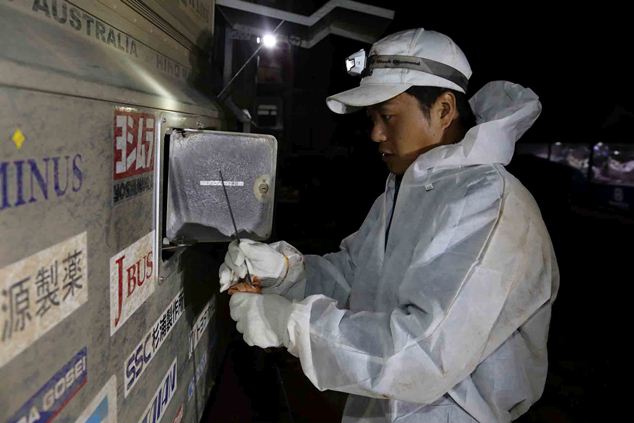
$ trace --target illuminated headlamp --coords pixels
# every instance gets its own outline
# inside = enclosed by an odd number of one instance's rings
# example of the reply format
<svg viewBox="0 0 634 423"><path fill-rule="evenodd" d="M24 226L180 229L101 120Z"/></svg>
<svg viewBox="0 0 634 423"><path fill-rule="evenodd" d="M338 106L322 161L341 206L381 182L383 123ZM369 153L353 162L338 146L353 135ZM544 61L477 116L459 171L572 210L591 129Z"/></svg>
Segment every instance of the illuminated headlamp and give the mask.
<svg viewBox="0 0 634 423"><path fill-rule="evenodd" d="M364 48L346 58L345 62L347 71L350 75L355 76L361 75L365 68L366 64L366 54Z"/></svg>
<svg viewBox="0 0 634 423"><path fill-rule="evenodd" d="M372 55L367 57L365 51L362 49L357 52L349 56L346 60L346 68L349 75L366 77L372 75L373 69L408 69L422 72L440 77L452 82L462 88L466 92L468 83L468 79L463 73L452 67L443 63L420 57L400 55Z"/></svg>

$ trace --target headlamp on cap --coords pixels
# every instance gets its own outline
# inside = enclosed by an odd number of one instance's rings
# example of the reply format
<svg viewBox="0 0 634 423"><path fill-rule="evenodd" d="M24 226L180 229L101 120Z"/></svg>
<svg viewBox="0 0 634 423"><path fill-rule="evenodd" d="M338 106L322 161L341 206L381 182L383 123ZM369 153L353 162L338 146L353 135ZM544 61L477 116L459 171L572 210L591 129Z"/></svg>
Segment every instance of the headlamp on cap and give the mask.
<svg viewBox="0 0 634 423"><path fill-rule="evenodd" d="M460 71L450 66L440 62L420 57L401 55L373 55L366 57L365 51L362 49L357 52L349 56L346 60L346 67L349 74L353 76L359 76L366 77L372 74L373 69L408 69L421 72L440 77L452 82L461 88L466 93L468 82L468 78Z"/></svg>
<svg viewBox="0 0 634 423"><path fill-rule="evenodd" d="M366 54L364 49L362 49L346 58L346 69L348 73L353 76L361 75L364 70L366 66Z"/></svg>

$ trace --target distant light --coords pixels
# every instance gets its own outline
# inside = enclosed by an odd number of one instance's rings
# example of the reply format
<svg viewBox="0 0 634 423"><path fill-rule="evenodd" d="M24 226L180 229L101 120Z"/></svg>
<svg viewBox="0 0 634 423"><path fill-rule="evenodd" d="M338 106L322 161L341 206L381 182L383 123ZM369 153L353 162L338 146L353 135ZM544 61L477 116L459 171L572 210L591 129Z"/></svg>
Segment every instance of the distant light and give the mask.
<svg viewBox="0 0 634 423"><path fill-rule="evenodd" d="M559 146L563 143L559 142L555 142L556 147L557 146Z"/></svg>
<svg viewBox="0 0 634 423"><path fill-rule="evenodd" d="M613 153L615 155L620 155L620 151L616 150L614 150Z"/></svg>
<svg viewBox="0 0 634 423"><path fill-rule="evenodd" d="M261 38L259 37L257 37L257 44L260 44L261 42Z"/></svg>
<svg viewBox="0 0 634 423"><path fill-rule="evenodd" d="M265 48L273 48L276 46L277 42L276 36L272 34L265 34L262 38L262 42Z"/></svg>

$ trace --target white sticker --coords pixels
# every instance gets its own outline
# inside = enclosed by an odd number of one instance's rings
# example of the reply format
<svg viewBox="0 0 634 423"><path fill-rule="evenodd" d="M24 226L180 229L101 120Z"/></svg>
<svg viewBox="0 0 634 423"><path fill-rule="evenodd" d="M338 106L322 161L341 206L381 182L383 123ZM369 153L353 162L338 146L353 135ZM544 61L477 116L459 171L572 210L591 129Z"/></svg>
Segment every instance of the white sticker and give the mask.
<svg viewBox="0 0 634 423"><path fill-rule="evenodd" d="M197 382L203 380L203 376L207 366L208 354L205 350L200 358L195 370L194 374L191 379L188 385L187 394L187 401L189 402L195 393L196 391Z"/></svg>
<svg viewBox="0 0 634 423"><path fill-rule="evenodd" d="M71 314L87 301L88 292L87 281L88 268L87 257L87 233L85 232L52 246L29 257L0 269L0 368Z"/></svg>
<svg viewBox="0 0 634 423"><path fill-rule="evenodd" d="M139 420L139 423L158 423L165 414L165 412L171 400L174 396L177 386L177 359L175 358L172 363L150 402Z"/></svg>
<svg viewBox="0 0 634 423"><path fill-rule="evenodd" d="M110 332L112 336L146 300L155 290L155 275L153 257L153 237L154 231L152 231L110 259Z"/></svg>
<svg viewBox="0 0 634 423"><path fill-rule="evenodd" d="M82 413L76 420L75 423L117 423L117 408L116 385L116 376L113 374L103 387Z"/></svg>
<svg viewBox="0 0 634 423"><path fill-rule="evenodd" d="M212 307L211 314L214 312L212 300L210 300L205 306L197 318L193 325L192 330L189 341L189 358L191 359L194 350L198 344L208 325L210 318L210 311L209 313L210 306Z"/></svg>
<svg viewBox="0 0 634 423"><path fill-rule="evenodd" d="M200 186L221 186L223 185L221 180L210 180L206 181L202 180L200 182ZM224 185L227 186L235 186L240 187L244 186L244 182L242 181L224 181Z"/></svg>
<svg viewBox="0 0 634 423"><path fill-rule="evenodd" d="M127 397L130 391L136 383L167 337L184 311L184 292L182 289L165 309L135 348L124 363L124 396Z"/></svg>

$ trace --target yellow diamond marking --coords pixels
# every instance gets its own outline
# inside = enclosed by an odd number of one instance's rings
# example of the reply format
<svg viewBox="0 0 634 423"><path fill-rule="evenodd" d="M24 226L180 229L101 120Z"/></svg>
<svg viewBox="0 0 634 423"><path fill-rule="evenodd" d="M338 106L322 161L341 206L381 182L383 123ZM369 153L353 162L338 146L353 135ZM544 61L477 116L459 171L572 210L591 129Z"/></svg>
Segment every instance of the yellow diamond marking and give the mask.
<svg viewBox="0 0 634 423"><path fill-rule="evenodd" d="M20 129L16 129L12 136L12 140L15 144L18 150L22 147L22 145L26 138Z"/></svg>

